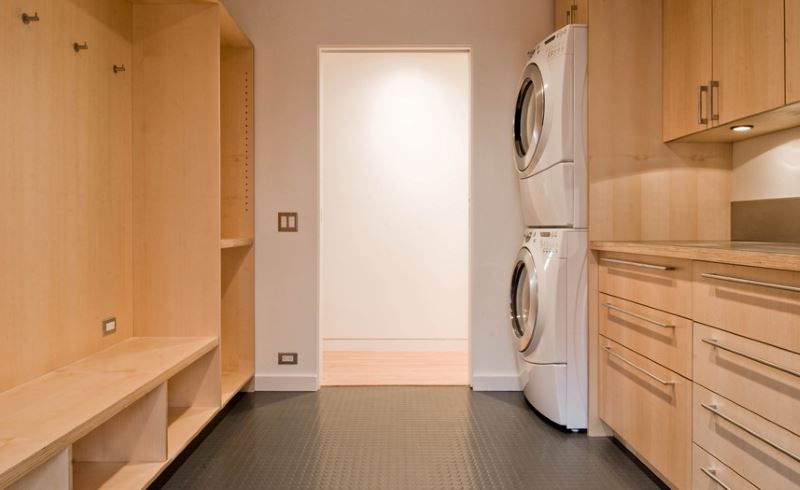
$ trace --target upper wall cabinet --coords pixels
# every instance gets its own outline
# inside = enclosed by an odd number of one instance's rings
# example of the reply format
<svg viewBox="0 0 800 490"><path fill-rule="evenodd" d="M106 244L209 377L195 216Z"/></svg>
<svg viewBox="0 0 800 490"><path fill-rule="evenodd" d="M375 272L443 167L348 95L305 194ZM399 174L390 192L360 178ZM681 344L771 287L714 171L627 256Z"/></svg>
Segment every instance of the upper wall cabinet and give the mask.
<svg viewBox="0 0 800 490"><path fill-rule="evenodd" d="M709 82L712 77L712 63L711 0L668 0L663 3L663 135L666 141L709 128Z"/></svg>
<svg viewBox="0 0 800 490"><path fill-rule="evenodd" d="M800 102L800 0L785 0L786 67L786 104Z"/></svg>
<svg viewBox="0 0 800 490"><path fill-rule="evenodd" d="M704 132L702 136L689 139L701 141L729 141L737 138L730 129L731 123L752 124L757 127L748 136L800 124L798 117L781 110L773 116L761 114L782 107L790 100L787 93L787 63L784 34L784 0L665 0L663 4L663 138L669 141ZM758 124L741 120L759 114Z"/></svg>
<svg viewBox="0 0 800 490"><path fill-rule="evenodd" d="M588 24L588 0L555 0L554 5L554 19L555 31L569 24Z"/></svg>

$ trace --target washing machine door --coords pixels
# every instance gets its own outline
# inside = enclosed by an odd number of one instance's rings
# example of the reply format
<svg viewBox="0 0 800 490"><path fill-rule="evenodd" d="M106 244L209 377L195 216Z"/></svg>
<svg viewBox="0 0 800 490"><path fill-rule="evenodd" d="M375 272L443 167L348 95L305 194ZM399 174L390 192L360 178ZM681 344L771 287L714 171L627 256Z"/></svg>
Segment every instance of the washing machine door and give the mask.
<svg viewBox="0 0 800 490"><path fill-rule="evenodd" d="M522 80L516 102L514 118L514 145L516 165L519 172L524 173L536 160L537 156L542 150L540 143L544 122L545 100L545 89L541 69L536 63L529 63L523 73Z"/></svg>
<svg viewBox="0 0 800 490"><path fill-rule="evenodd" d="M538 313L538 285L539 281L533 257L529 250L524 247L519 252L512 275L510 297L510 316L512 331L518 342L517 348L521 352L526 351L530 345L536 328Z"/></svg>

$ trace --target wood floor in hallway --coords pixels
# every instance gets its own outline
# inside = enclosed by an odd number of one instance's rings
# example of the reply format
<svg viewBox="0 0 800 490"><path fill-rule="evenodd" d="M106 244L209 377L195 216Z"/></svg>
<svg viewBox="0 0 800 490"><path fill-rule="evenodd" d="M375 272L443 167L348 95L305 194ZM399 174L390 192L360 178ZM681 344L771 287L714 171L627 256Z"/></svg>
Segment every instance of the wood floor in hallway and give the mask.
<svg viewBox="0 0 800 490"><path fill-rule="evenodd" d="M464 352L353 352L327 351L323 354L323 364L321 385L327 386L413 385L465 385L469 383L468 353Z"/></svg>

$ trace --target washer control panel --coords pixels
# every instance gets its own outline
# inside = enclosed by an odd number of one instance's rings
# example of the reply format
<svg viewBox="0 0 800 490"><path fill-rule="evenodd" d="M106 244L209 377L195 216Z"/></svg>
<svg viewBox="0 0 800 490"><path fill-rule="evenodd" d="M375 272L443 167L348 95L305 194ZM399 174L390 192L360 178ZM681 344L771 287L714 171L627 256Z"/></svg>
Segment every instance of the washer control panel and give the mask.
<svg viewBox="0 0 800 490"><path fill-rule="evenodd" d="M560 255L561 247L561 238L562 234L558 231L539 231L539 236L541 243L542 251L546 254L551 254Z"/></svg>

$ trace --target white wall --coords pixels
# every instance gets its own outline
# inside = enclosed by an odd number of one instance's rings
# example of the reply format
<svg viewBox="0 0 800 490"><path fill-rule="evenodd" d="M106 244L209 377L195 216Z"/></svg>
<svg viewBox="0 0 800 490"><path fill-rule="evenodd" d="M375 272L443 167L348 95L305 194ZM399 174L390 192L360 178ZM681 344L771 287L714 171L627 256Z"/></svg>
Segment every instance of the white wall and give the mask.
<svg viewBox="0 0 800 490"><path fill-rule="evenodd" d="M318 51L320 46L346 45L375 46L470 46L473 78L470 258L470 331L472 380L474 389L516 388L518 365L509 331L507 300L510 270L521 242L522 228L515 171L512 164L510 127L518 80L528 51L552 31L553 0L409 0L387 1L363 0L225 0L225 4L255 45L256 293L257 388L262 389L314 389L318 384L317 282L318 278L318 156L317 149ZM299 233L276 233L276 214L280 210L299 211ZM277 366L278 351L299 352L298 366Z"/></svg>
<svg viewBox="0 0 800 490"><path fill-rule="evenodd" d="M468 295L467 284L470 73L468 52L339 52L323 52L320 59L321 203L320 323L324 350L452 350L455 346L466 352Z"/></svg>
<svg viewBox="0 0 800 490"><path fill-rule="evenodd" d="M800 127L786 130L734 143L732 155L733 164L731 200L736 201L800 197Z"/></svg>

